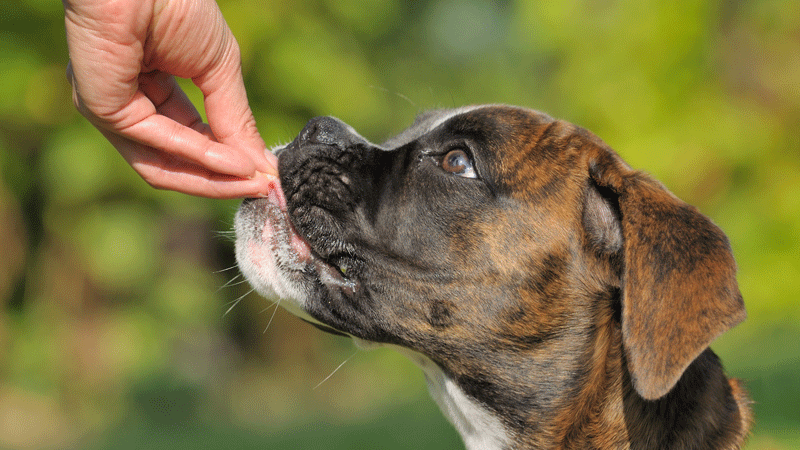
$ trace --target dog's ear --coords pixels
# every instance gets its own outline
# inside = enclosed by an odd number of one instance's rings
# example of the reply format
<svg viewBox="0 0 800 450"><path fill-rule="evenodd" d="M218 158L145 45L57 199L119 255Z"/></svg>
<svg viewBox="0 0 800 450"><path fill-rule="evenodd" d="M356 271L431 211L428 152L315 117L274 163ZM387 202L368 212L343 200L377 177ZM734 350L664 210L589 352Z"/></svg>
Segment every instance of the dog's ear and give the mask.
<svg viewBox="0 0 800 450"><path fill-rule="evenodd" d="M601 251L616 252L622 259L622 339L629 370L635 390L645 399L657 399L669 392L692 361L718 336L743 320L746 315L742 298L735 278L736 266L727 238L721 230L695 208L681 201L654 179L629 167L611 150L598 145L588 152L588 170L591 181L584 212L584 224L590 237L590 245Z"/></svg>

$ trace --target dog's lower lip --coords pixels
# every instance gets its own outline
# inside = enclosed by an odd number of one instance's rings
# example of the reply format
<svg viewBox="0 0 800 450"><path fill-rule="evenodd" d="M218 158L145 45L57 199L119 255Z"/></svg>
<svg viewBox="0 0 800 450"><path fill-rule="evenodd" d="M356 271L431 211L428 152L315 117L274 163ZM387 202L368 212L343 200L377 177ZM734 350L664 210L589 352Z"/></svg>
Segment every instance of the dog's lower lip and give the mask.
<svg viewBox="0 0 800 450"><path fill-rule="evenodd" d="M264 197L247 199L243 203L257 207L263 204L264 214L261 220L265 221L259 238L271 243L274 246L283 245L291 249L295 256L296 263L307 263L312 259L311 248L308 242L297 231L291 222L284 193L278 180L270 182L268 194Z"/></svg>
<svg viewBox="0 0 800 450"><path fill-rule="evenodd" d="M339 268L315 252L310 243L295 228L291 221L285 196L279 182L276 181L270 184L269 194L265 198L248 199L244 202L255 203L262 201L266 202L266 226L270 227L271 238L280 240L287 241L296 256L297 263L306 264L311 264L318 276L321 284L329 288L339 289L345 295L354 295L357 288L357 283L344 277Z"/></svg>

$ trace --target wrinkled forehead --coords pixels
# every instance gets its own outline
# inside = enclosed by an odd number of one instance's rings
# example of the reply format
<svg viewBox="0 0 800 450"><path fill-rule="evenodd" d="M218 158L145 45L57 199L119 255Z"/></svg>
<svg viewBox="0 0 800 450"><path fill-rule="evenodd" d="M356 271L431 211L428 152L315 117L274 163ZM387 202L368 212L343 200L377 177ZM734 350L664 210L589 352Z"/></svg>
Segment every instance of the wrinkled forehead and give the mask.
<svg viewBox="0 0 800 450"><path fill-rule="evenodd" d="M522 108L502 105L477 105L451 109L429 110L418 115L412 125L401 133L385 142L382 146L387 149L397 148L424 136L444 125L452 131L469 132L483 131L492 134L499 132L507 138L518 133L523 129L530 129L542 124L552 122L552 118L542 113Z"/></svg>

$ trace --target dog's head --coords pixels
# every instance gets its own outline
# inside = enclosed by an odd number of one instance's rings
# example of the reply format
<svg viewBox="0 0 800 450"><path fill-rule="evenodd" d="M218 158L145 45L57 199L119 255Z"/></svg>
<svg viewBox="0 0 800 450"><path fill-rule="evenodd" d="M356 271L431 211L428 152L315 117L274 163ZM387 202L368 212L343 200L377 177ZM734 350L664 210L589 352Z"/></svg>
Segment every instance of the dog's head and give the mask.
<svg viewBox="0 0 800 450"><path fill-rule="evenodd" d="M456 378L475 375L488 357L500 365L516 364L523 357L535 361L527 365L558 378L547 361L536 362L537 355L566 359L563 353L580 352L600 315L619 324L628 368L636 390L647 399L659 398L671 389L685 369L714 338L744 318L743 304L735 280L735 266L726 237L713 223L649 177L628 167L608 146L586 130L531 110L504 106L482 106L422 114L409 129L382 145L372 144L342 122L328 117L312 119L294 141L279 151L280 180L267 198L245 200L236 216L237 260L246 277L262 295L282 297L281 305L324 329L370 341L399 345L424 354ZM474 382L485 388L493 383L488 375Z"/></svg>

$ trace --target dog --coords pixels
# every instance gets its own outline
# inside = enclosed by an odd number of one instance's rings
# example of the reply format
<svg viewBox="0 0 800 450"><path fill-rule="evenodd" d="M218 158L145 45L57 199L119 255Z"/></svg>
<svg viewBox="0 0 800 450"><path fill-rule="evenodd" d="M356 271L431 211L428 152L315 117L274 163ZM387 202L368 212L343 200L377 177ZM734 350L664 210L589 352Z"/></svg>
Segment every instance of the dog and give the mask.
<svg viewBox="0 0 800 450"><path fill-rule="evenodd" d="M284 308L327 332L353 337L359 346L387 345L401 350L423 369L432 397L461 435L468 449L731 449L742 447L752 421L749 398L740 382L726 377L719 359L707 346L717 337L747 316L735 276L736 267L727 237L715 224L645 173L631 169L607 144L585 129L528 109L499 104L423 112L408 129L379 146L370 142L345 123L330 117L313 118L291 143L277 150L280 175L265 198L244 200L235 216L236 254L240 270L261 295L280 298Z"/></svg>

